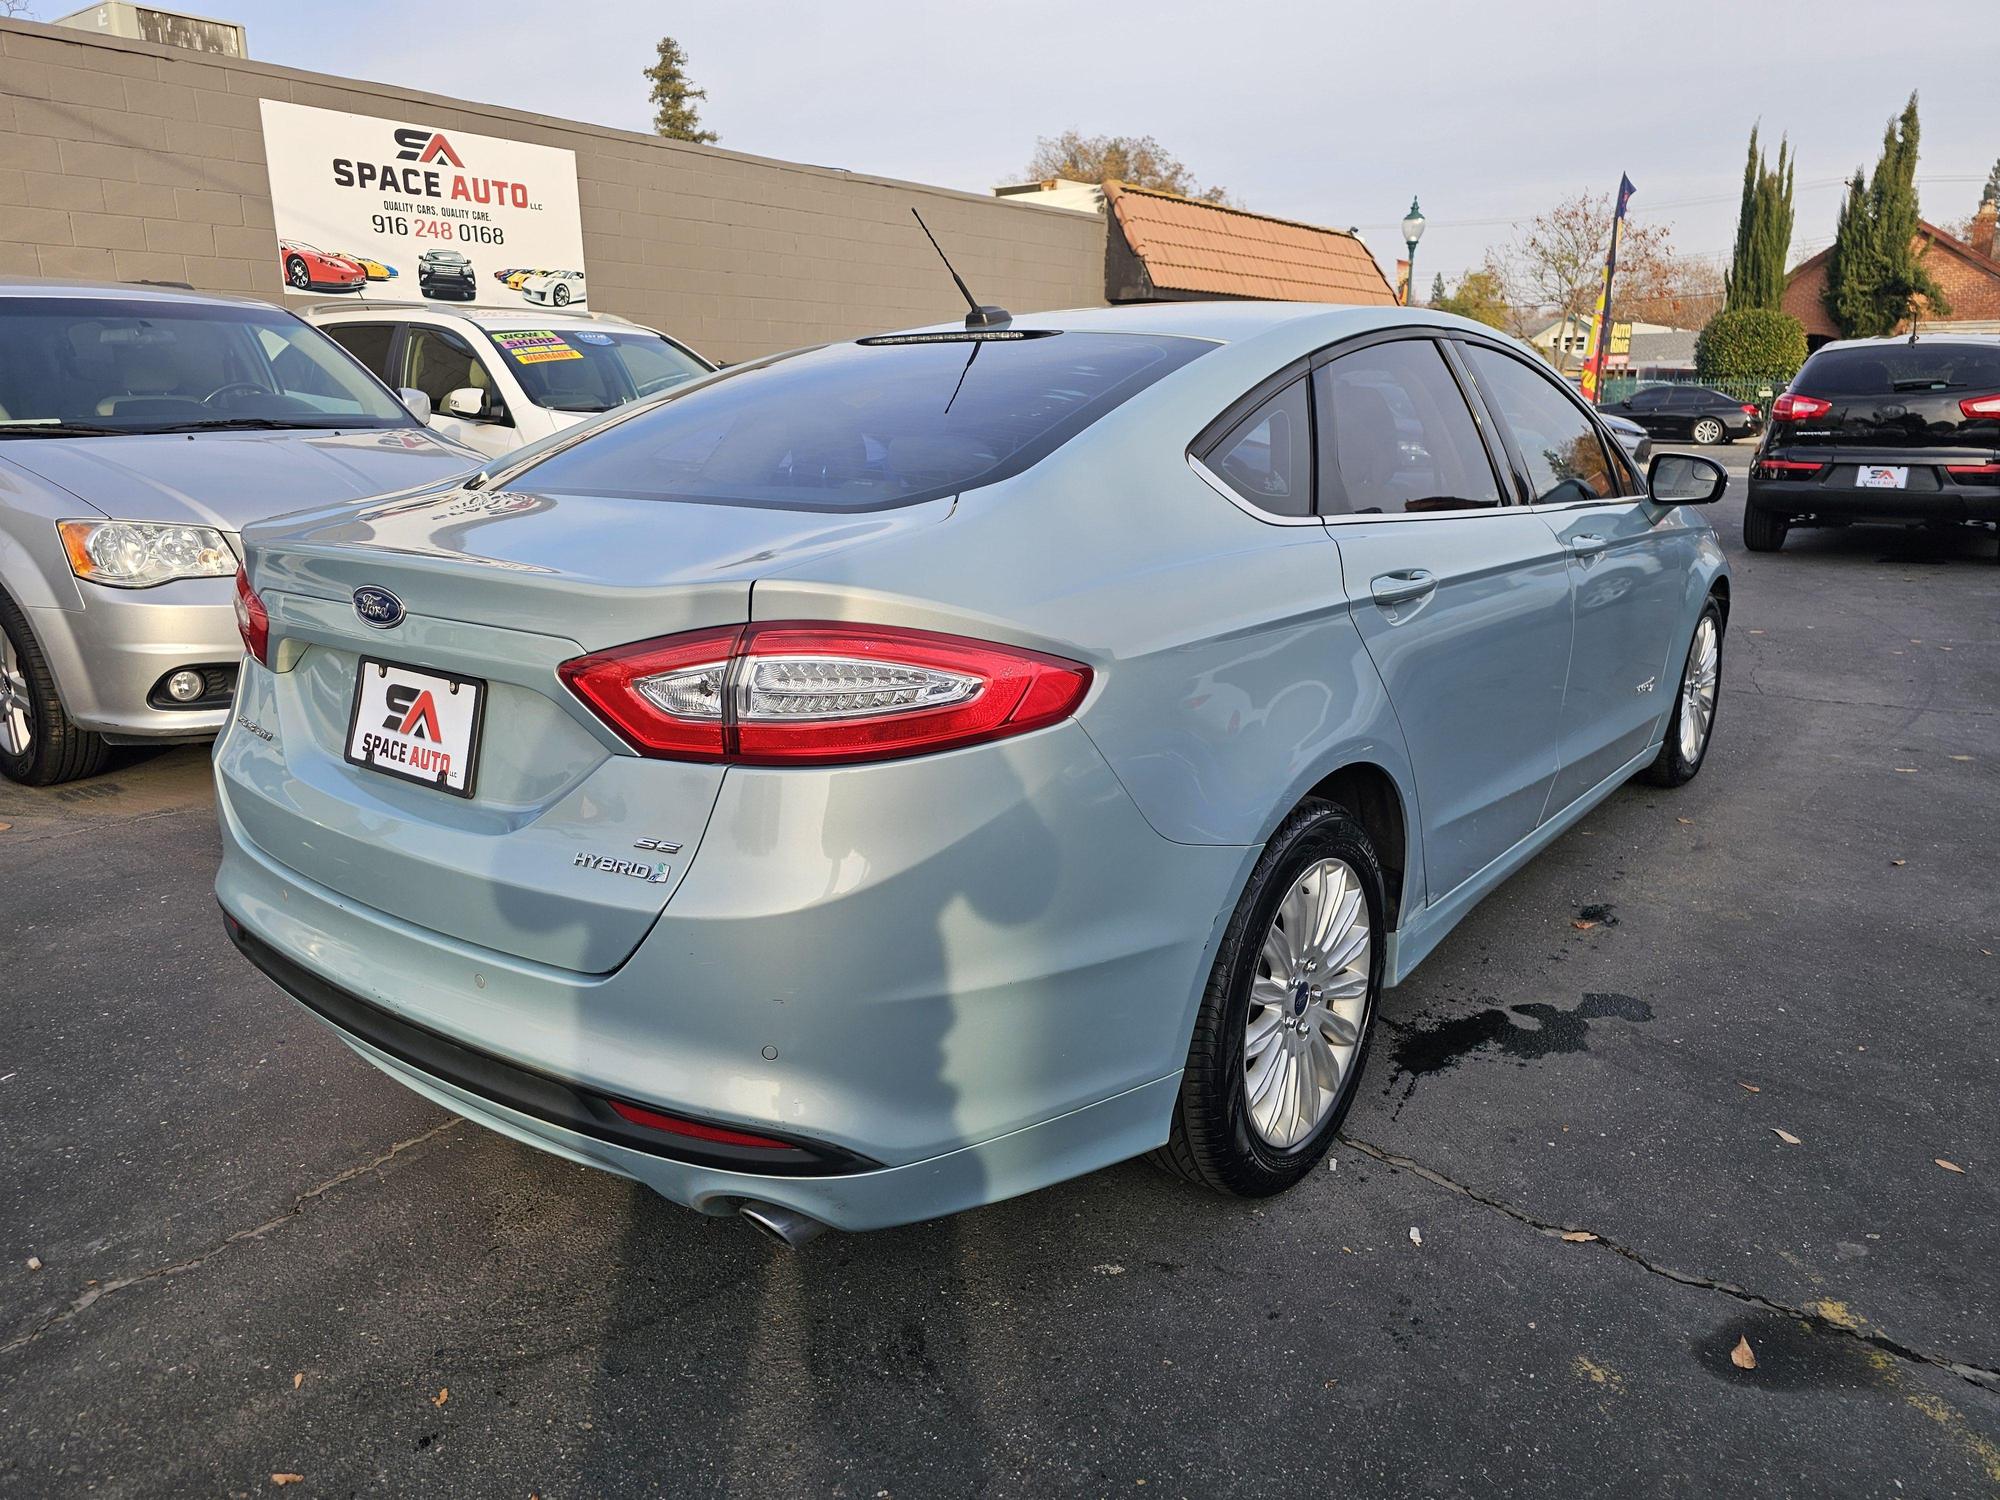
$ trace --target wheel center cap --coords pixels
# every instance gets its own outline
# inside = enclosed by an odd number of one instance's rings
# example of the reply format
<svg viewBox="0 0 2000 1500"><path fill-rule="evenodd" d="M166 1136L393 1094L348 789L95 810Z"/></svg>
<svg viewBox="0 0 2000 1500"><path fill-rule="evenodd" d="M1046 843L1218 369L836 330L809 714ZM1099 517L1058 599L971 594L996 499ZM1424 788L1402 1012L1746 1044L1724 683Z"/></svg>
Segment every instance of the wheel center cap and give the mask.
<svg viewBox="0 0 2000 1500"><path fill-rule="evenodd" d="M1294 1017L1303 1015L1311 996L1311 988L1308 980L1302 978L1294 980L1292 987L1291 1007Z"/></svg>

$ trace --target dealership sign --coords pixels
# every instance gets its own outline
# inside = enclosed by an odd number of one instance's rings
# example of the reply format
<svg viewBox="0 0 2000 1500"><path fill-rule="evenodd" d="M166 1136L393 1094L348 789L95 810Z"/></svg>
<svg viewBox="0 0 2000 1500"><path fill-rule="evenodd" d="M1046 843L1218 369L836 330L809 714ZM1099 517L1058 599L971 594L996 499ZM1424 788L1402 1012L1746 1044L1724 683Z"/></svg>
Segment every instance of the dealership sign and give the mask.
<svg viewBox="0 0 2000 1500"><path fill-rule="evenodd" d="M288 292L303 296L499 305L580 306L587 300L574 152L505 139L264 99L262 121L278 247L278 271Z"/></svg>

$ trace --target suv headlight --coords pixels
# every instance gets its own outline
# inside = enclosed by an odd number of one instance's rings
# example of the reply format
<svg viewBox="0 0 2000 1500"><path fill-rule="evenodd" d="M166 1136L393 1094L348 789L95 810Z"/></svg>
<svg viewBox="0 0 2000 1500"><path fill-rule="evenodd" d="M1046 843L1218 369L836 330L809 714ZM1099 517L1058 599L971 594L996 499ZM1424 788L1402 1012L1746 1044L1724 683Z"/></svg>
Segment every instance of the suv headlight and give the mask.
<svg viewBox="0 0 2000 1500"><path fill-rule="evenodd" d="M184 578L233 576L239 563L221 531L209 527L163 523L76 520L57 523L72 570L78 578L117 587L142 588Z"/></svg>

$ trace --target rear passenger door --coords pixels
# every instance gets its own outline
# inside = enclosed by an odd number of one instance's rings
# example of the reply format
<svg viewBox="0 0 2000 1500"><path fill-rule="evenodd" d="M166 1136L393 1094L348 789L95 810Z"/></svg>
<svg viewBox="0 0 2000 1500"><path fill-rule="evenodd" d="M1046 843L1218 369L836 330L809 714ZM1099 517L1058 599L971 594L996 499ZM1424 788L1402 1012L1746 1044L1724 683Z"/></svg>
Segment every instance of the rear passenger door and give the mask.
<svg viewBox="0 0 2000 1500"><path fill-rule="evenodd" d="M1494 345L1469 340L1460 344L1461 356L1504 439L1532 506L1566 556L1574 598L1575 641L1562 700L1558 774L1547 809L1552 816L1615 774L1652 745L1677 686L1695 541L1678 508L1653 505L1636 474L1571 393L1533 364Z"/></svg>
<svg viewBox="0 0 2000 1500"><path fill-rule="evenodd" d="M1533 832L1541 819L1558 767L1558 730L1571 647L1571 593L1566 552L1540 517L1517 505L1454 358L1431 336L1388 336L1328 351L1313 372L1321 515L1337 547L1352 615L1401 722L1416 780L1429 902L1437 902Z"/></svg>

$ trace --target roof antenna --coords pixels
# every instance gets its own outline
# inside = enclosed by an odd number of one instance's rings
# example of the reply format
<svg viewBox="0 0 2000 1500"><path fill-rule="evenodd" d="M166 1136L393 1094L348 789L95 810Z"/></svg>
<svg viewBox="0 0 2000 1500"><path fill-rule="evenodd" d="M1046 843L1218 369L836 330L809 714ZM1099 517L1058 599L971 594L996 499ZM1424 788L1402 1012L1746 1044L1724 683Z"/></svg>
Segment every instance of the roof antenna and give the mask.
<svg viewBox="0 0 2000 1500"><path fill-rule="evenodd" d="M910 210L945 265L970 309L964 321L966 328L1003 327L1011 322L1011 314L1001 307L978 304L964 281L956 271L915 207Z"/></svg>

